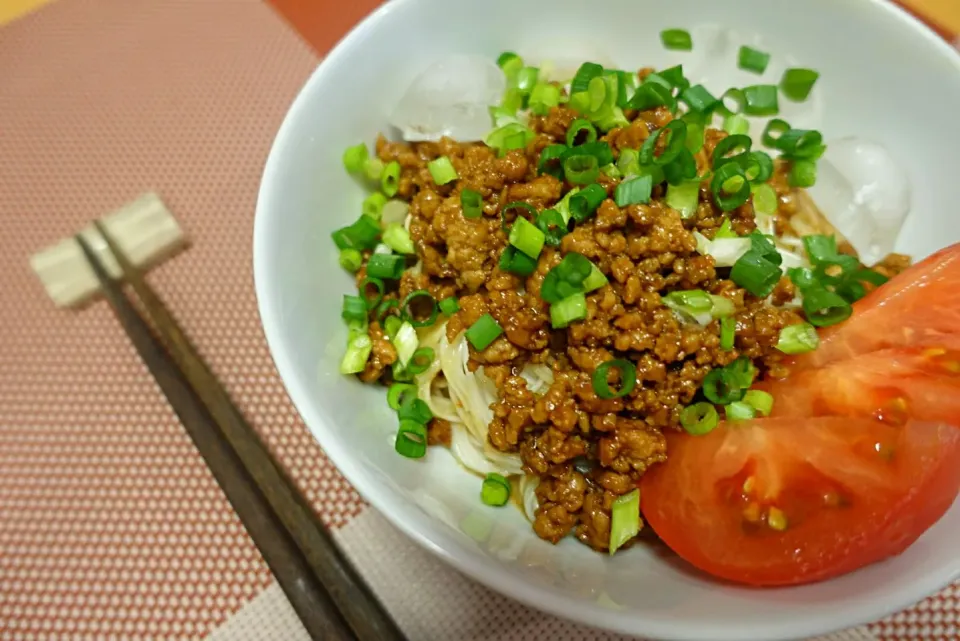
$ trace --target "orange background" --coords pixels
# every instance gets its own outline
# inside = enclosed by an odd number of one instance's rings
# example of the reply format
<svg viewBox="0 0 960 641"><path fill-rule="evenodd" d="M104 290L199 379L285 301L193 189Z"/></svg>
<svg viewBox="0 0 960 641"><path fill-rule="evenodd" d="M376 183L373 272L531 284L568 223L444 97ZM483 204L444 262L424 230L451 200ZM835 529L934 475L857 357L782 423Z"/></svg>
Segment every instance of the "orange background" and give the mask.
<svg viewBox="0 0 960 641"><path fill-rule="evenodd" d="M306 40L319 52L326 52L354 24L379 4L380 0L354 0L350 2L340 2L333 0L267 0L292 24L298 29ZM902 4L941 27L943 31L952 34L960 34L960 0L899 0ZM0 25L28 12L52 0L0 0Z"/></svg>

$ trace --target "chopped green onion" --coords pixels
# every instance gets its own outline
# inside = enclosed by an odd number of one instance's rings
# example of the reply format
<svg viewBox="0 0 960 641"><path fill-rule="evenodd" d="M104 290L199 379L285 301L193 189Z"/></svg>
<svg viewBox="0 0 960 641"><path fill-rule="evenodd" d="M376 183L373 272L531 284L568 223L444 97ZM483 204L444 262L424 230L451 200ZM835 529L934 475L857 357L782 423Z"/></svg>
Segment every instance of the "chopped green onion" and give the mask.
<svg viewBox="0 0 960 641"><path fill-rule="evenodd" d="M504 93L499 106L495 108L498 116L509 116L509 118L503 118L502 123L512 122L519 124L519 121L516 116L516 112L522 108L523 100L523 94L516 87L510 87ZM501 122L501 119L491 113L494 118L495 123Z"/></svg>
<svg viewBox="0 0 960 641"><path fill-rule="evenodd" d="M776 140L776 148L780 150L786 158L793 160L816 160L822 155L825 149L822 134L815 130L807 130L789 129L781 134Z"/></svg>
<svg viewBox="0 0 960 641"><path fill-rule="evenodd" d="M538 161L537 170L538 174L548 173L558 178L562 176L562 157L567 154L568 149L565 145L555 144L547 147L542 150Z"/></svg>
<svg viewBox="0 0 960 641"><path fill-rule="evenodd" d="M846 320L852 313L852 306L839 295L822 287L812 286L803 290L803 309L808 321L813 325L819 327L831 326Z"/></svg>
<svg viewBox="0 0 960 641"><path fill-rule="evenodd" d="M387 399L389 407L395 411L399 411L404 401L408 398L416 398L417 392L417 386L413 384L401 383L394 383L388 388Z"/></svg>
<svg viewBox="0 0 960 641"><path fill-rule="evenodd" d="M499 56L497 60L497 65L506 73L510 72L517 73L523 65L523 62L519 55L511 51L504 51Z"/></svg>
<svg viewBox="0 0 960 641"><path fill-rule="evenodd" d="M686 142L686 123L682 120L677 119L671 121L666 125L652 133L643 144L640 151L639 160L641 165L654 164L660 166L666 165L672 162L685 150ZM664 133L668 133L668 139L663 152L658 158L655 153L657 142Z"/></svg>
<svg viewBox="0 0 960 641"><path fill-rule="evenodd" d="M829 235L810 234L803 237L802 240L805 251L814 265L832 260L838 256L838 250L835 236Z"/></svg>
<svg viewBox="0 0 960 641"><path fill-rule="evenodd" d="M427 447L427 430L425 425L412 420L401 420L399 426L395 445L395 449L398 453L407 458L421 458L426 455Z"/></svg>
<svg viewBox="0 0 960 641"><path fill-rule="evenodd" d="M687 149L683 147L674 161L662 167L662 172L667 181L670 185L681 184L685 182L693 180L697 177L697 165L692 153Z"/></svg>
<svg viewBox="0 0 960 641"><path fill-rule="evenodd" d="M779 266L766 258L758 251L752 249L741 256L736 262L731 270L730 277L735 283L758 298L765 298L770 295L782 276L782 271Z"/></svg>
<svg viewBox="0 0 960 641"><path fill-rule="evenodd" d="M742 69L760 74L764 73L770 60L770 54L752 48L748 46L741 46L739 50L738 59L738 66Z"/></svg>
<svg viewBox="0 0 960 641"><path fill-rule="evenodd" d="M749 390L744 397L743 402L755 409L757 414L764 416L769 416L772 410L774 399L772 395L767 392L760 390Z"/></svg>
<svg viewBox="0 0 960 641"><path fill-rule="evenodd" d="M749 134L750 124L748 120L743 116L739 114L733 114L724 118L723 130L732 135L745 135Z"/></svg>
<svg viewBox="0 0 960 641"><path fill-rule="evenodd" d="M724 217L723 221L714 236L714 239L729 238L738 238L738 236L732 228L732 224L729 218Z"/></svg>
<svg viewBox="0 0 960 641"><path fill-rule="evenodd" d="M745 402L740 401L736 401L729 404L725 407L725 416L726 420L731 422L747 420L755 418L756 414L753 407Z"/></svg>
<svg viewBox="0 0 960 641"><path fill-rule="evenodd" d="M401 170L400 164L396 161L392 161L385 166L381 175L381 188L384 194L389 197L393 197L397 193L399 186L399 182Z"/></svg>
<svg viewBox="0 0 960 641"><path fill-rule="evenodd" d="M433 160L428 163L428 169L434 182L438 185L443 185L457 179L458 175L450 159L444 155Z"/></svg>
<svg viewBox="0 0 960 641"><path fill-rule="evenodd" d="M762 151L751 151L743 156L741 163L746 177L751 183L764 183L772 177L774 169L774 164L772 158L766 153Z"/></svg>
<svg viewBox="0 0 960 641"><path fill-rule="evenodd" d="M591 261L581 254L574 252L569 252L564 257L555 267L548 272L541 285L540 298L549 303L554 304L573 294L583 292L583 284L591 275L595 267Z"/></svg>
<svg viewBox="0 0 960 641"><path fill-rule="evenodd" d="M560 213L553 209L548 209L541 212L538 216L535 223L538 229L544 233L545 244L554 247L559 247L563 236L567 234L567 224Z"/></svg>
<svg viewBox="0 0 960 641"><path fill-rule="evenodd" d="M360 292L363 298L366 302L367 309L374 309L381 301L384 295L385 289L385 284L381 279L374 276L369 276L369 264L368 267L368 275L363 281L360 286ZM370 290L371 286L375 291L371 296Z"/></svg>
<svg viewBox="0 0 960 641"><path fill-rule="evenodd" d="M797 102L806 100L819 77L819 73L811 69L795 68L791 68L786 70L781 80L780 88L787 97L792 100Z"/></svg>
<svg viewBox="0 0 960 641"><path fill-rule="evenodd" d="M627 103L628 108L634 109L642 111L661 106L666 106L672 110L676 107L676 100L673 95L673 87L666 81L659 82L661 79L655 74L651 74L636 91L633 96Z"/></svg>
<svg viewBox="0 0 960 641"><path fill-rule="evenodd" d="M683 90L689 87L690 83L685 77L683 73L683 68L682 63L660 71L656 74L651 74L647 77L654 76L661 78L667 82L669 86Z"/></svg>
<svg viewBox="0 0 960 641"><path fill-rule="evenodd" d="M612 179L619 179L623 177L616 165L612 163L607 165L600 168L601 173Z"/></svg>
<svg viewBox="0 0 960 641"><path fill-rule="evenodd" d="M583 222L593 215L602 202L607 198L607 193L605 188L598 184L594 183L580 190L570 198L569 205L570 216L577 222Z"/></svg>
<svg viewBox="0 0 960 641"><path fill-rule="evenodd" d="M402 317L414 327L424 327L431 326L435 323L438 313L438 308L436 300L430 292L424 289L420 289L409 293L403 301L400 306ZM425 316L422 315L418 318L411 306L412 302L418 299L426 299L429 303L429 310Z"/></svg>
<svg viewBox="0 0 960 641"><path fill-rule="evenodd" d="M533 138L535 134L528 128L524 125L518 122L510 122L492 131L485 137L484 142L491 148L497 150L499 156L503 156L507 151L514 149L523 149ZM457 178L456 172L453 171L452 179Z"/></svg>
<svg viewBox="0 0 960 641"><path fill-rule="evenodd" d="M495 473L490 473L483 479L481 490L481 501L486 505L496 507L505 506L508 502L510 497L511 489L509 481L502 475Z"/></svg>
<svg viewBox="0 0 960 641"><path fill-rule="evenodd" d="M501 219L501 228L505 234L509 233L507 214L510 211L515 209L518 210L517 215L517 219L523 217L520 210L530 215L529 220L535 220L538 214L536 208L526 202L520 201L513 201L503 206L500 213Z"/></svg>
<svg viewBox="0 0 960 641"><path fill-rule="evenodd" d="M755 85L743 88L744 102L744 113L748 115L757 116L768 116L775 115L779 112L778 95L778 91L776 85Z"/></svg>
<svg viewBox="0 0 960 641"><path fill-rule="evenodd" d="M789 183L792 187L807 188L811 187L816 183L817 173L817 166L814 161L806 160L798 160L793 163L788 177Z"/></svg>
<svg viewBox="0 0 960 641"><path fill-rule="evenodd" d="M744 111L746 99L743 90L736 88L730 88L725 92L721 98L721 107L720 111L726 115L738 114Z"/></svg>
<svg viewBox="0 0 960 641"><path fill-rule="evenodd" d="M678 211L682 219L687 219L691 217L696 213L699 203L700 180L692 180L681 183L668 185L665 199L667 206Z"/></svg>
<svg viewBox="0 0 960 641"><path fill-rule="evenodd" d="M712 369L703 380L702 389L705 397L714 404L723 405L742 400L753 381L755 374L755 369L749 359L745 357L741 357L725 367Z"/></svg>
<svg viewBox="0 0 960 641"><path fill-rule="evenodd" d="M352 273L358 271L362 265L362 255L357 249L347 248L339 251L339 263L342 268Z"/></svg>
<svg viewBox="0 0 960 641"><path fill-rule="evenodd" d="M380 181L384 167L384 163L379 158L374 157L368 158L365 164L364 171L368 180L375 183Z"/></svg>
<svg viewBox="0 0 960 641"><path fill-rule="evenodd" d="M814 326L808 323L799 323L782 328L780 332L778 341L776 348L780 351L786 354L801 354L815 350L819 345L819 336Z"/></svg>
<svg viewBox="0 0 960 641"><path fill-rule="evenodd" d="M348 343L356 337L358 336L367 335L369 328L368 320L366 318L359 320L347 321L348 333Z"/></svg>
<svg viewBox="0 0 960 641"><path fill-rule="evenodd" d="M353 174L358 174L364 171L369 155L368 147L363 143L359 143L346 149L343 154L343 164L348 173Z"/></svg>
<svg viewBox="0 0 960 641"><path fill-rule="evenodd" d="M612 149L607 141L597 140L598 141L588 142L568 149L564 159L578 155L588 155L596 158L598 166L604 166L614 161Z"/></svg>
<svg viewBox="0 0 960 641"><path fill-rule="evenodd" d="M366 333L357 335L350 339L346 352L340 364L340 374L354 374L362 372L366 368L366 363L372 351L372 340Z"/></svg>
<svg viewBox="0 0 960 641"><path fill-rule="evenodd" d="M481 193L471 189L465 188L461 190L460 197L461 208L464 217L472 219L481 217L483 212L483 199Z"/></svg>
<svg viewBox="0 0 960 641"><path fill-rule="evenodd" d="M720 319L720 346L722 351L730 351L733 349L735 341L736 321L731 315Z"/></svg>
<svg viewBox="0 0 960 641"><path fill-rule="evenodd" d="M396 280L400 278L405 268L405 260L402 256L391 254L384 254L374 253L370 258L367 264L367 274L373 277L384 279Z"/></svg>
<svg viewBox="0 0 960 641"><path fill-rule="evenodd" d="M680 95L680 99L688 105L693 112L708 113L713 111L721 101L714 96L702 85L695 85L683 91Z"/></svg>
<svg viewBox="0 0 960 641"><path fill-rule="evenodd" d="M719 167L715 172L711 182L711 191L718 207L723 211L731 211L747 202L751 194L750 184L742 167L737 162L727 162Z"/></svg>
<svg viewBox="0 0 960 641"><path fill-rule="evenodd" d="M640 491L638 488L618 497L613 502L611 508L609 554L613 555L617 550L636 536L640 530Z"/></svg>
<svg viewBox="0 0 960 641"><path fill-rule="evenodd" d="M365 299L359 296L351 295L344 295L343 298L341 315L343 319L348 321L353 320L366 320L368 309Z"/></svg>
<svg viewBox="0 0 960 641"><path fill-rule="evenodd" d="M559 87L553 84L541 83L536 85L530 95L528 105L531 111L538 115L548 115L550 108L558 105L561 98L561 91Z"/></svg>
<svg viewBox="0 0 960 641"><path fill-rule="evenodd" d="M579 143L587 143L597 141L597 133L596 129L590 121L583 119L575 119L568 128L566 135L566 144L571 147ZM585 140L578 140L580 134L585 132Z"/></svg>
<svg viewBox="0 0 960 641"><path fill-rule="evenodd" d="M491 344L503 333L503 329L491 315L488 313L480 317L471 327L466 330L466 338L477 351L481 351L487 348Z"/></svg>
<svg viewBox="0 0 960 641"><path fill-rule="evenodd" d="M399 382L408 383L413 381L414 377L411 373L401 366L399 362L395 362L391 367L391 374L394 381Z"/></svg>
<svg viewBox="0 0 960 641"><path fill-rule="evenodd" d="M380 228L376 221L367 216L362 215L353 224L339 229L330 235L339 249L353 248L359 250L373 249L377 245L380 235Z"/></svg>
<svg viewBox="0 0 960 641"><path fill-rule="evenodd" d="M570 91L571 95L587 90L591 81L602 74L604 70L602 66L598 64L590 62L584 62L577 71L571 83Z"/></svg>
<svg viewBox="0 0 960 641"><path fill-rule="evenodd" d="M587 316L587 307L584 293L575 293L550 306L550 312L551 324L554 329L561 329L566 327L575 321L584 320Z"/></svg>
<svg viewBox="0 0 960 641"><path fill-rule="evenodd" d="M383 233L383 242L394 251L403 254L415 254L415 249L414 244L407 230L399 223L391 223L386 226Z"/></svg>
<svg viewBox="0 0 960 641"><path fill-rule="evenodd" d="M363 200L362 211L363 215L379 221L381 218L383 208L387 201L387 197L382 192L373 192Z"/></svg>
<svg viewBox="0 0 960 641"><path fill-rule="evenodd" d="M734 160L742 155L750 152L752 145L752 140L749 136L742 134L736 134L732 135L728 135L717 143L714 149L712 157L712 165L714 169Z"/></svg>
<svg viewBox="0 0 960 641"><path fill-rule="evenodd" d="M565 158L563 162L563 168L565 177L567 181L573 184L584 185L594 182L599 175L599 164L597 158L591 155L573 155Z"/></svg>
<svg viewBox="0 0 960 641"><path fill-rule="evenodd" d="M681 425L687 433L696 436L702 436L707 434L714 430L719 424L719 415L715 407L712 403L704 402L699 402L688 406L683 409L680 415L680 421Z"/></svg>
<svg viewBox="0 0 960 641"><path fill-rule="evenodd" d="M414 394L405 397L398 411L398 415L401 420L411 420L425 425L434 418L433 414L428 405ZM429 348L422 348L417 351L418 355L422 350L429 350L430 354L430 361L433 357L433 350ZM417 357L416 353L411 362L411 370L413 363ZM429 365L429 360L427 365L421 372L426 370Z"/></svg>
<svg viewBox="0 0 960 641"><path fill-rule="evenodd" d="M789 123L781 119L771 119L767 124L762 135L762 141L765 146L776 148L779 140L782 135L791 129Z"/></svg>
<svg viewBox="0 0 960 641"><path fill-rule="evenodd" d="M458 300L455 296L451 296L440 301L439 306L441 312L448 316L451 316L459 311L459 305Z"/></svg>
<svg viewBox="0 0 960 641"><path fill-rule="evenodd" d="M504 272L512 273L523 277L527 277L533 274L536 270L538 261L534 257L533 259L509 244L502 253L499 263L499 269Z"/></svg>
<svg viewBox="0 0 960 641"><path fill-rule="evenodd" d="M668 29L662 31L660 35L663 46L668 49L673 50L692 50L693 44L691 35L687 30L679 29Z"/></svg>
<svg viewBox="0 0 960 641"><path fill-rule="evenodd" d="M634 175L640 174L639 153L637 150L627 149L621 149L620 156L617 162L617 166L624 178Z"/></svg>
<svg viewBox="0 0 960 641"><path fill-rule="evenodd" d="M735 312L735 305L730 299L723 296L715 295L710 295L711 303L710 315L714 318L724 318L732 316Z"/></svg>
<svg viewBox="0 0 960 641"><path fill-rule="evenodd" d="M754 209L756 213L767 215L773 215L777 213L778 205L778 199L775 190L768 184L755 184L751 186Z"/></svg>
<svg viewBox="0 0 960 641"><path fill-rule="evenodd" d="M401 318L397 316L388 316L383 323L383 328L388 337L392 340L395 339L403 324L403 322Z"/></svg>
<svg viewBox="0 0 960 641"><path fill-rule="evenodd" d="M703 313L709 313L713 306L709 293L702 290L683 290L681 291L675 291L661 297L663 304L672 309L693 316Z"/></svg>
<svg viewBox="0 0 960 641"><path fill-rule="evenodd" d="M602 287L608 283L608 281L606 277L595 264L591 263L591 271L587 278L583 280L582 285L585 293L593 291Z"/></svg>
<svg viewBox="0 0 960 641"><path fill-rule="evenodd" d="M512 226L509 235L509 243L516 248L532 258L537 258L542 250L545 240L545 233L524 217L518 217Z"/></svg>
<svg viewBox="0 0 960 641"><path fill-rule="evenodd" d="M516 84L516 88L524 95L529 95L535 86L539 77L539 69L535 67L525 66L520 69L517 75Z"/></svg>
<svg viewBox="0 0 960 641"><path fill-rule="evenodd" d="M697 153L703 148L705 137L704 126L698 123L688 122L687 126L686 145L687 149L693 154Z"/></svg>
<svg viewBox="0 0 960 641"><path fill-rule="evenodd" d="M392 338L392 342L397 352L398 357L397 361L400 367L405 369L413 356L419 344L418 337L415 329L410 322L403 320ZM391 319L397 317L390 317Z"/></svg>
<svg viewBox="0 0 960 641"><path fill-rule="evenodd" d="M383 321L384 317L387 316L392 309L400 306L396 299L390 299L388 300L383 300L377 308L375 316L378 321Z"/></svg>
<svg viewBox="0 0 960 641"><path fill-rule="evenodd" d="M607 400L626 396L633 390L636 384L636 368L634 364L624 359L615 359L599 364L592 375L592 382L593 390L599 398ZM608 376L610 369L618 370L620 381L620 388L615 390L610 387Z"/></svg>
<svg viewBox="0 0 960 641"><path fill-rule="evenodd" d="M618 184L615 191L615 201L618 207L624 207L635 204L644 204L650 201L652 190L652 178L648 175L634 177L623 181Z"/></svg>

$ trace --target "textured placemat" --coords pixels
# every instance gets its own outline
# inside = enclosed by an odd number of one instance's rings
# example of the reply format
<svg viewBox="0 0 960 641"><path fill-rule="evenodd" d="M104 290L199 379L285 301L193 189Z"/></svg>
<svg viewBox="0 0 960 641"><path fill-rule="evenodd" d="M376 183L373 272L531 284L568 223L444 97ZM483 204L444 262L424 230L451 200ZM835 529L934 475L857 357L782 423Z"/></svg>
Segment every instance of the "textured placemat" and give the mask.
<svg viewBox="0 0 960 641"><path fill-rule="evenodd" d="M254 205L263 162L286 108L318 59L280 18L258 0L61 0L0 31L0 323L0 639L244 639L296 641L304 634L251 542L107 308L102 302L80 313L55 310L28 268L27 255L149 189L160 193L193 240L193 248L155 271L151 278L247 414L414 641L478 640L615 639L528 609L478 586L414 546L361 501L323 456L284 395L261 334L252 285L251 240ZM843 634L837 639L957 640L960 597L956 588L882 624ZM399 580L416 589L387 589Z"/></svg>

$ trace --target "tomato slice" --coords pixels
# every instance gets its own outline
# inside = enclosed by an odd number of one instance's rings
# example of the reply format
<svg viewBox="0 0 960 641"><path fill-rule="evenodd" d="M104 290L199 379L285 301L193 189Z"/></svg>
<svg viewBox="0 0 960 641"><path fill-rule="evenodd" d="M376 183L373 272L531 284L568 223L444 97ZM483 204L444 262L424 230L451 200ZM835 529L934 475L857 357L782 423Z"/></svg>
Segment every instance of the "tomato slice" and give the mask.
<svg viewBox="0 0 960 641"><path fill-rule="evenodd" d="M947 511L960 489L960 429L945 424L910 420L902 425L888 425L872 419L780 417L722 425L706 436L694 437L678 434L668 437L669 459L644 475L641 486L643 516L667 545L688 562L712 575L741 583L762 586L801 584L831 578L902 552Z"/></svg>
<svg viewBox="0 0 960 641"><path fill-rule="evenodd" d="M789 379L762 386L776 398L771 416L813 417L818 416L846 416L877 419L892 425L903 424L910 418L922 421L942 422L960 427L960 338L945 337L934 346L888 349L861 355L816 369L797 372Z"/></svg>
<svg viewBox="0 0 960 641"><path fill-rule="evenodd" d="M854 314L845 322L822 331L820 348L798 358L794 369L817 367L853 356L891 347L937 344L947 335L960 335L960 244L955 244L934 254L905 271L854 304Z"/></svg>

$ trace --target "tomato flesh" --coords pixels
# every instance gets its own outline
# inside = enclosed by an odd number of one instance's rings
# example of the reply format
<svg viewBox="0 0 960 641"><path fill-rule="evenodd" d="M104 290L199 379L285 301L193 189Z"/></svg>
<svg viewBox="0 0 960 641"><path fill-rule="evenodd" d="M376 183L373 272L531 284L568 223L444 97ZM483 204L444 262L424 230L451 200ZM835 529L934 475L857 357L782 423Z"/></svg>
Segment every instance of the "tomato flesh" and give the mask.
<svg viewBox="0 0 960 641"><path fill-rule="evenodd" d="M758 586L788 585L817 581L836 576L902 552L947 511L960 488L960 430L944 424L910 421L901 426L886 425L870 419L783 417L723 425L704 437L669 436L669 460L646 474L641 485L642 510L647 521L670 548L693 565L717 577Z"/></svg>
<svg viewBox="0 0 960 641"><path fill-rule="evenodd" d="M818 349L796 359L796 369L817 367L857 355L892 347L937 344L951 336L960 336L960 244L956 244L934 254L870 293L854 305L853 315L847 321L821 331L821 343Z"/></svg>
<svg viewBox="0 0 960 641"><path fill-rule="evenodd" d="M668 435L668 461L648 471L640 483L643 516L667 545L691 564L715 576L741 583L762 586L802 584L837 576L902 552L948 511L960 491L960 244L927 258L858 302L850 319L821 333L820 348L794 359L787 379L761 383L775 398L772 417L724 424L705 436Z"/></svg>

